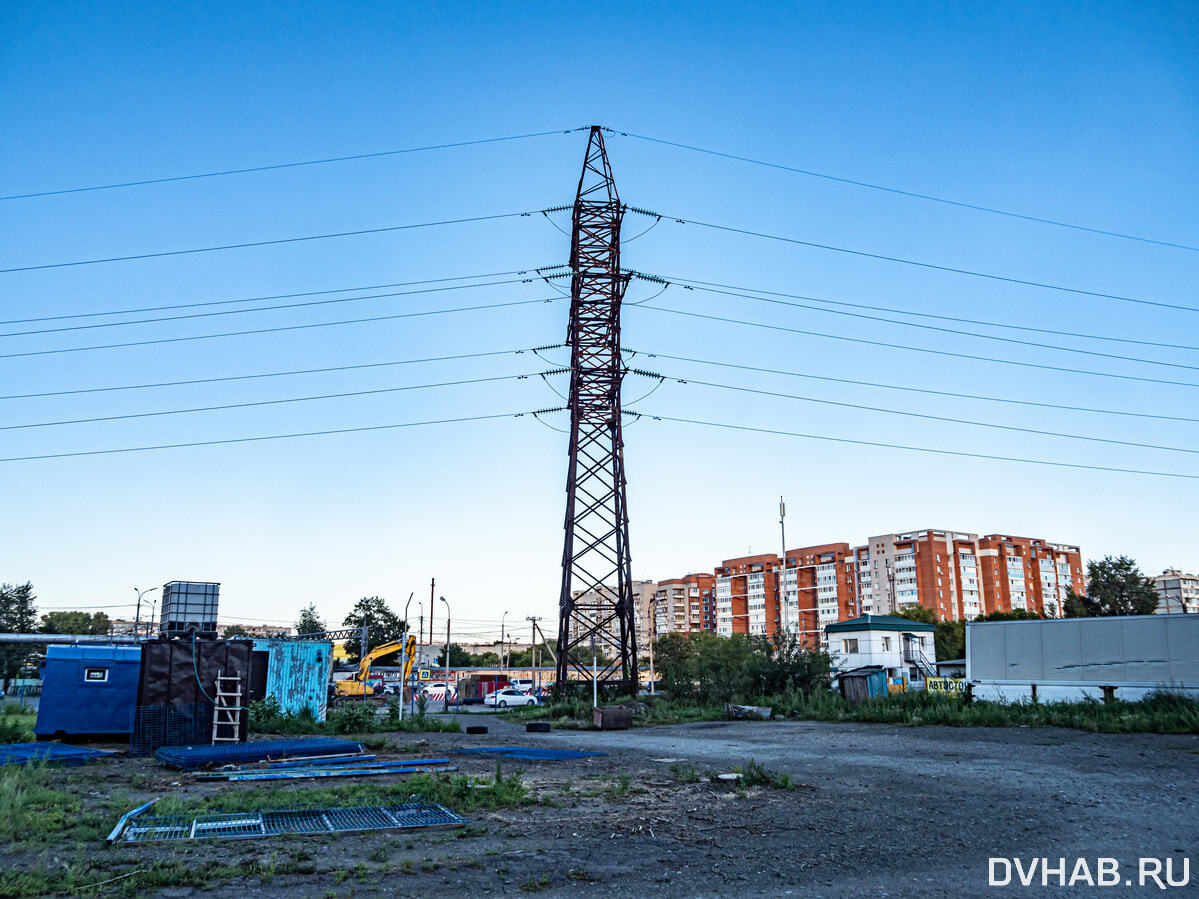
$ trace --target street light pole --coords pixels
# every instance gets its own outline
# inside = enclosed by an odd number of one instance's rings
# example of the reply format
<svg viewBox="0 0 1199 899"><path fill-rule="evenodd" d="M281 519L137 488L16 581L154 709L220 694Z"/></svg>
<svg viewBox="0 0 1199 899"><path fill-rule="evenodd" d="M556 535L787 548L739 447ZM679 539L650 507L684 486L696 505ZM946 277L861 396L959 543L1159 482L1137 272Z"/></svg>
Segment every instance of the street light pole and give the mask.
<svg viewBox="0 0 1199 899"><path fill-rule="evenodd" d="M143 590L133 587L137 596L137 602L135 616L134 636L140 635L140 605L143 595L158 589L157 587L146 588Z"/></svg>

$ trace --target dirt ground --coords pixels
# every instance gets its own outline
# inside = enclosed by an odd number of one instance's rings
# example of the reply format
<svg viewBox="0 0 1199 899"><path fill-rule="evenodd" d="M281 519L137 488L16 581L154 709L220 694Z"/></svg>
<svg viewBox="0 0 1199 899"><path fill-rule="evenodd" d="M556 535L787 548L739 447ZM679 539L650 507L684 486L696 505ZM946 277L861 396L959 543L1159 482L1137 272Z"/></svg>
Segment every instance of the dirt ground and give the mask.
<svg viewBox="0 0 1199 899"><path fill-rule="evenodd" d="M466 834L444 831L362 834L180 846L128 845L107 850L119 867L187 854L192 864L290 860L305 871L214 885L214 893L244 896L338 896L503 894L673 896L932 896L1044 892L1075 895L1141 893L1134 880L1138 857L1174 858L1176 877L1184 858L1190 859L1191 885L1170 892L1199 894L1199 736L1099 735L1052 729L963 729L793 722L714 722L616 732L566 731L534 736L515 723L472 716L462 723L489 725L489 735L425 734L431 753L459 745L518 744L599 750L609 755L569 762L504 762L506 775L517 769L541 804L473 814ZM987 887L990 856L1076 860L1116 857L1133 887L1053 887ZM93 791L187 796L211 789L144 759L94 767ZM698 774L727 772L752 760L773 771L790 774L799 787L789 790L681 782L676 768L693 766ZM495 758L465 755L459 761L462 774L493 774ZM175 886L150 895L191 897L204 890ZM221 789L255 789L254 784L224 784Z"/></svg>

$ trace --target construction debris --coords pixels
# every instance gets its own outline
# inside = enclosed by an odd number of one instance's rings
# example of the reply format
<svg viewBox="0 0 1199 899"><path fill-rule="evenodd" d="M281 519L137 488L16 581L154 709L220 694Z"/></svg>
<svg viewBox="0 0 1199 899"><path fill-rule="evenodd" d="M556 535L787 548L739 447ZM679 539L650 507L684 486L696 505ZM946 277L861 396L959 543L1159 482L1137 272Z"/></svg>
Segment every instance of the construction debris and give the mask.
<svg viewBox="0 0 1199 899"><path fill-rule="evenodd" d="M109 752L53 742L12 743L0 746L0 766L11 765L23 765L33 761L40 761L48 764L69 766L83 764L114 755Z"/></svg>
<svg viewBox="0 0 1199 899"><path fill-rule="evenodd" d="M228 743L220 745L164 746L155 751L157 759L162 764L184 770L193 770L205 767L304 756L327 755L351 755L363 753L364 748L361 743L330 737L303 737L297 738L253 741L242 743Z"/></svg>
<svg viewBox="0 0 1199 899"><path fill-rule="evenodd" d="M501 746L499 747L483 747L455 748L455 753L466 754L498 755L504 758L510 758L534 761L557 761L590 757L600 757L608 755L602 752L594 752L566 749L512 746Z"/></svg>
<svg viewBox="0 0 1199 899"><path fill-rule="evenodd" d="M258 767L229 767L195 776L200 781L258 781L332 777L369 776L383 774L395 774L408 775L441 771L456 771L449 758L379 761L359 761L354 763L323 762L303 764L296 762L287 762ZM366 759L375 759L373 755Z"/></svg>
<svg viewBox="0 0 1199 899"><path fill-rule="evenodd" d="M733 719L741 719L768 720L772 717L773 711L772 707L764 706L738 705L730 703L725 705L724 711L727 717Z"/></svg>
<svg viewBox="0 0 1199 899"><path fill-rule="evenodd" d="M390 807L372 806L326 809L285 809L189 816L147 816L143 814L158 800L153 800L122 816L108 838L108 844L210 839L234 839L307 834L331 834L378 830L404 830L422 828L463 826L468 820L435 803L411 803Z"/></svg>

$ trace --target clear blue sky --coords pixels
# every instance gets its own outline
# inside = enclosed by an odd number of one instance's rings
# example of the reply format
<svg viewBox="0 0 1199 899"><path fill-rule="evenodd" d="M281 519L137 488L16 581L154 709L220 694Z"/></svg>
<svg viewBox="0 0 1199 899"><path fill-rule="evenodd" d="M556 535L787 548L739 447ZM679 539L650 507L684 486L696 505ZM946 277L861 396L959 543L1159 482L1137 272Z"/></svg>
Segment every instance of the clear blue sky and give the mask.
<svg viewBox="0 0 1199 899"><path fill-rule="evenodd" d="M6 195L602 124L614 128L922 193L1176 243L1199 245L1199 17L1193 4L371 4L12 4L0 9L0 194ZM176 579L219 580L228 617L287 620L309 601L335 622L361 594L425 598L434 575L467 636L497 634L501 614L556 616L566 437L523 418L294 440L0 464L0 580L34 582L44 608L129 603L133 588ZM634 575L665 578L778 547L777 496L787 495L789 545L848 540L920 526L1021 534L1080 544L1086 557L1127 552L1147 570L1199 566L1194 519L1199 481L1058 469L736 432L643 419L626 430ZM586 135L573 134L213 179L0 202L0 269L543 208L571 202ZM1168 303L1198 306L1199 253L1015 220L611 136L608 149L623 200L650 210L866 251ZM0 274L4 320L293 293L523 269L567 261L569 239L540 216L252 249ZM1006 284L675 224L668 219L625 249L625 263L641 271L1033 327L1199 346L1199 314ZM470 313L127 348L0 359L2 395L336 366L529 347L562 339L568 309L563 301ZM624 342L635 349L846 378L1080 406L1199 418L1198 388L1084 376L922 354L629 308ZM0 432L0 457L198 441L528 410L561 402L538 378L264 407ZM646 412L863 440L1199 475L1196 455L1035 436L669 383L638 404L652 382L629 378L625 402ZM550 352L551 364L528 354L175 388L0 401L4 426L544 371L566 358ZM1199 352L980 328L989 333L1175 363L1173 368L995 342L671 287L653 305L960 353L1199 383ZM1199 447L1199 424L1018 407L638 358L638 364L670 375L935 415L1186 448ZM221 317L0 338L2 354L300 324L554 296L536 282ZM4 331L122 320L120 316L0 327ZM650 223L630 217L626 239Z"/></svg>

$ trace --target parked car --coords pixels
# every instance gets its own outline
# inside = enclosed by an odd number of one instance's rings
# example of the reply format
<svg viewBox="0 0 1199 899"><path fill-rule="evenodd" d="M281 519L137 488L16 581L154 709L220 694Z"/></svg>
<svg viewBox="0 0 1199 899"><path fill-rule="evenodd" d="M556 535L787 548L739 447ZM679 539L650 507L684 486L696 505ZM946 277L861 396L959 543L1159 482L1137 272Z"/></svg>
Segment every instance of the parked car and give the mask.
<svg viewBox="0 0 1199 899"><path fill-rule="evenodd" d="M533 690L534 684L533 679L519 678L510 680L510 687L526 693L531 693Z"/></svg>
<svg viewBox="0 0 1199 899"><path fill-rule="evenodd" d="M538 699L531 694L509 687L501 690L491 692L483 699L483 705L495 708L507 708L511 706L535 706L539 704Z"/></svg>

